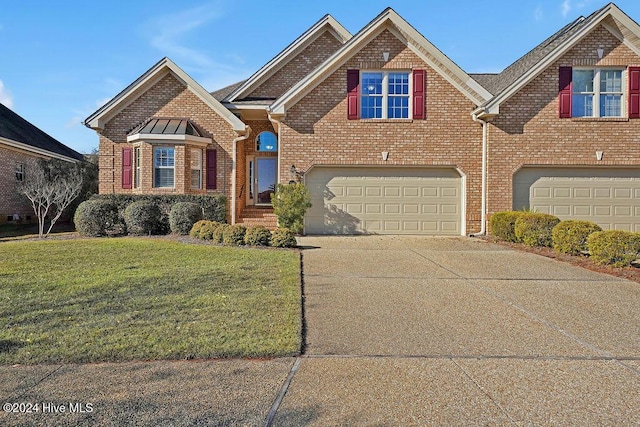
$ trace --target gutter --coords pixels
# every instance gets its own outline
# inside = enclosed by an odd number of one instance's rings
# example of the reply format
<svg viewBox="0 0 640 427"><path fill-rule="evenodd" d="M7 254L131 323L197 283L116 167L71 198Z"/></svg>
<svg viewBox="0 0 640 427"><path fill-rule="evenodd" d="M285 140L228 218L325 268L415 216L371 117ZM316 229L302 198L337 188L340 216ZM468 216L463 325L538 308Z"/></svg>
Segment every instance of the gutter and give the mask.
<svg viewBox="0 0 640 427"><path fill-rule="evenodd" d="M251 133L251 126L245 126L245 133L234 138L232 145L232 194L231 217L231 225L235 225L236 221L237 191L237 179L236 175L237 169L237 143L244 140L248 139Z"/></svg>
<svg viewBox="0 0 640 427"><path fill-rule="evenodd" d="M473 120L482 123L482 173L481 196L481 230L477 233L470 234L470 237L475 237L487 235L486 219L487 203L487 174L488 152L488 120L480 118L475 114L473 114Z"/></svg>

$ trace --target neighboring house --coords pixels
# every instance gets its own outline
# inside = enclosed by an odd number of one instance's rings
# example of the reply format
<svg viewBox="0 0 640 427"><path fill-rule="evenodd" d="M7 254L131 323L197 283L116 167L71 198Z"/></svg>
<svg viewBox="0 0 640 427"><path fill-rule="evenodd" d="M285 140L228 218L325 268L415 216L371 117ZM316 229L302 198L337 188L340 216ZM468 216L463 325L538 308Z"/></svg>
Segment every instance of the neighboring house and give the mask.
<svg viewBox="0 0 640 427"><path fill-rule="evenodd" d="M168 193L223 194L229 197L229 222L252 223L273 221L269 198L276 184L300 179L310 188L313 206L305 217L306 234L439 234L460 235L485 232L487 216L497 211L526 208L552 213L561 217L593 220L605 228L640 230L640 156L638 152L640 120L640 27L612 3L588 16L572 22L499 74L467 74L390 8L386 10L353 36L328 14L250 78L210 94L168 58L164 58L84 122L100 134L100 193Z"/></svg>
<svg viewBox="0 0 640 427"><path fill-rule="evenodd" d="M38 159L58 159L70 162L83 161L82 155L53 138L5 106L0 103L0 223L16 221L30 221L33 214L33 209L28 199L17 192L16 185L25 178L30 166L34 165Z"/></svg>

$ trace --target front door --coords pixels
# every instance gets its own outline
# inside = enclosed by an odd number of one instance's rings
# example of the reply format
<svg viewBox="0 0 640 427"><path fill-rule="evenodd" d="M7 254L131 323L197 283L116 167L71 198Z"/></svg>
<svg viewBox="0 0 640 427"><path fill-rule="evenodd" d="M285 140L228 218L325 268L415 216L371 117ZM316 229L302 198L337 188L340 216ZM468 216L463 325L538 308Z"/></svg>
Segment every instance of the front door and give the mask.
<svg viewBox="0 0 640 427"><path fill-rule="evenodd" d="M255 204L260 205L271 205L271 194L275 192L277 177L277 158L273 157L259 157L255 159L255 181L254 186Z"/></svg>

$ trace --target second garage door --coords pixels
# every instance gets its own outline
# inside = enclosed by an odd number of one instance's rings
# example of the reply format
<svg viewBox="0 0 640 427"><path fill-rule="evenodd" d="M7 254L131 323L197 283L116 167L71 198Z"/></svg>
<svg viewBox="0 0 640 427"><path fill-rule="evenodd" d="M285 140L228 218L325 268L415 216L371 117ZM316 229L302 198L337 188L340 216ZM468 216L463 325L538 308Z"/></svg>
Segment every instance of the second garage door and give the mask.
<svg viewBox="0 0 640 427"><path fill-rule="evenodd" d="M588 220L596 223L604 229L615 229L631 231L640 231L640 169L586 168L524 168L514 176L514 209L530 208L535 211L553 214L562 219Z"/></svg>
<svg viewBox="0 0 640 427"><path fill-rule="evenodd" d="M459 174L453 169L401 168L370 168L316 167L305 176L305 182L312 195L312 206L305 217L305 231L309 234L409 234L460 235L462 231L462 180Z"/></svg>

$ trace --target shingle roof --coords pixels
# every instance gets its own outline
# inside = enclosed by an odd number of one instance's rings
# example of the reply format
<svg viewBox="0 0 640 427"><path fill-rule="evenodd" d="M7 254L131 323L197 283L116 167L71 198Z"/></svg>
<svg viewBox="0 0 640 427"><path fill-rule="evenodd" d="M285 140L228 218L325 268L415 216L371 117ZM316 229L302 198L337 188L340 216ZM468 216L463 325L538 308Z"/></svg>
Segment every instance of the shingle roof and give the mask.
<svg viewBox="0 0 640 427"><path fill-rule="evenodd" d="M212 92L210 92L213 97L217 100L221 102L226 98L238 88L248 80L245 80L247 79L243 80Z"/></svg>
<svg viewBox="0 0 640 427"><path fill-rule="evenodd" d="M468 75L472 78L486 89L488 90L488 88L492 86L493 82L499 75L500 74L494 73L471 73Z"/></svg>
<svg viewBox="0 0 640 427"><path fill-rule="evenodd" d="M83 160L83 156L79 153L63 144L26 120L2 104L0 104L0 137L31 146L35 148L78 160Z"/></svg>

